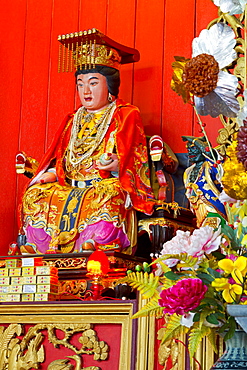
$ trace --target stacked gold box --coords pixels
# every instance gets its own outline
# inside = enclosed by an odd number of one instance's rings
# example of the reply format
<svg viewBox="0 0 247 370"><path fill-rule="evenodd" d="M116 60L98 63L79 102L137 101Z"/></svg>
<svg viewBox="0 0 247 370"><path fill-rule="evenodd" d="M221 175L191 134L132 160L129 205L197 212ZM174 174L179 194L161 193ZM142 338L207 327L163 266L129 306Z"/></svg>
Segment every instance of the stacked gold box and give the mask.
<svg viewBox="0 0 247 370"><path fill-rule="evenodd" d="M58 289L58 269L55 267L43 266L43 262L42 257L9 259L5 261L5 267L0 269L0 302L17 302L24 301L22 302L33 301L53 301L57 299Z"/></svg>

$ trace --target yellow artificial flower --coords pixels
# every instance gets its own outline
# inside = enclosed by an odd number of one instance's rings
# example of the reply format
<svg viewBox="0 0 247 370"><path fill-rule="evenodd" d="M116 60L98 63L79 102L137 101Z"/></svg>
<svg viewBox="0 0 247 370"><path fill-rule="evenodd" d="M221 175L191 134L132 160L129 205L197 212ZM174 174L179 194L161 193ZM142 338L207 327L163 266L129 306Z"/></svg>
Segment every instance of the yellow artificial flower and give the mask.
<svg viewBox="0 0 247 370"><path fill-rule="evenodd" d="M231 303L235 301L236 299L236 295L241 295L242 293L242 287L240 285L234 284L228 284L228 288L223 290L222 295L224 299L227 303Z"/></svg>
<svg viewBox="0 0 247 370"><path fill-rule="evenodd" d="M233 261L230 259L226 259L226 258L219 261L218 264L219 268L223 270L228 274L234 272L234 276L236 273L238 277L238 272L235 271L238 270L241 272L242 276L245 276L247 269L247 258L243 256L239 256L235 261Z"/></svg>
<svg viewBox="0 0 247 370"><path fill-rule="evenodd" d="M212 283L211 285L218 291L223 290L227 288L229 283L228 284L228 279L226 278L216 278Z"/></svg>
<svg viewBox="0 0 247 370"><path fill-rule="evenodd" d="M238 295L242 294L242 288L240 285L236 284L231 284L229 283L227 278L216 278L212 283L211 285L218 291L219 291L223 290L222 295L224 299L227 303L231 303L235 301L236 297L236 295Z"/></svg>

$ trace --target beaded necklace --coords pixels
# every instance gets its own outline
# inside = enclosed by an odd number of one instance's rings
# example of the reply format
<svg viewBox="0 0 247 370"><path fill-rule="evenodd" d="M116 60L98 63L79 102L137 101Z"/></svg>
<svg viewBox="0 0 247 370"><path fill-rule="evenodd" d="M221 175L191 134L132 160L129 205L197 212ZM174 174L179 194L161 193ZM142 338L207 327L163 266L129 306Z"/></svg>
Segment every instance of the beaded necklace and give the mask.
<svg viewBox="0 0 247 370"><path fill-rule="evenodd" d="M110 124L112 117L116 107L116 102L114 101L107 107L99 120L89 132L80 139L81 146L87 147L87 141L92 133L92 132L96 130L96 134L94 138L94 142L92 146L81 155L77 157L75 154L76 152L76 146L75 144L78 138L78 132L80 131L82 119L84 118L84 121L88 121L89 117L93 113L88 113L84 107L79 108L74 117L70 140L68 147L68 163L74 167L78 166L82 161L90 157L103 140Z"/></svg>

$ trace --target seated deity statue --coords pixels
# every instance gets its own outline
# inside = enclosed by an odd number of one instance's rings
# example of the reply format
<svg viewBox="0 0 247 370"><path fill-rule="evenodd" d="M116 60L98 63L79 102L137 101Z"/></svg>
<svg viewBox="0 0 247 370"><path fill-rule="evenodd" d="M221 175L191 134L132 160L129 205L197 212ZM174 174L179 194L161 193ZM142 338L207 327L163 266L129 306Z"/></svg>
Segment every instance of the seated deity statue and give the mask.
<svg viewBox="0 0 247 370"><path fill-rule="evenodd" d="M32 163L29 159L30 169L26 171L33 176L24 193L20 207L20 235L24 235L26 240L21 247L21 253L62 253L81 252L86 249L117 250L131 253L130 249L135 245L135 233L132 229L135 210L151 215L153 210L154 199L150 182L146 139L138 108L118 98L120 82L119 69L121 64L139 61L139 52L135 49L129 48L115 42L96 29L68 35L71 37L58 37L62 45L60 59L63 70L66 63L74 58L77 91L82 104L77 111L67 116L60 127L50 147L39 164L35 163L35 173L31 173ZM21 156L25 154L19 154L17 168L21 167Z"/></svg>
<svg viewBox="0 0 247 370"><path fill-rule="evenodd" d="M189 162L190 166L185 170L184 177L184 182L186 190L186 195L195 214L197 219L197 227L209 225L215 228L224 223L227 219L227 213L224 204L219 200L219 196L223 189L221 182L221 163L220 156L215 149L210 149L205 137L182 136L183 141L187 141L187 147Z"/></svg>

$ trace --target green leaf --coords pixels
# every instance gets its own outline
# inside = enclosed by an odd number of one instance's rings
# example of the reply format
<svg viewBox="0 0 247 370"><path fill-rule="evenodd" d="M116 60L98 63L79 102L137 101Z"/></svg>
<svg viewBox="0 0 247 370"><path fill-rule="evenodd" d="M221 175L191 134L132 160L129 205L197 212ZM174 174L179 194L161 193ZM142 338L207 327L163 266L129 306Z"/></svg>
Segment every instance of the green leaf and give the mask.
<svg viewBox="0 0 247 370"><path fill-rule="evenodd" d="M212 313L206 317L206 321L210 323L211 324L215 325L219 325L219 321L217 319L216 315L213 313Z"/></svg>
<svg viewBox="0 0 247 370"><path fill-rule="evenodd" d="M218 261L225 258L226 256L222 253L218 251L214 251L213 253L212 251L212 254Z"/></svg>
<svg viewBox="0 0 247 370"><path fill-rule="evenodd" d="M208 304L212 306L218 306L218 305L217 301L212 298L208 297L204 297L202 301L200 302Z"/></svg>
<svg viewBox="0 0 247 370"><path fill-rule="evenodd" d="M228 225L225 224L221 226L221 231L223 235L225 235L230 242L233 249L238 250L239 248L237 240L235 234L234 230Z"/></svg>
<svg viewBox="0 0 247 370"><path fill-rule="evenodd" d="M229 339L234 335L236 328L236 323L234 318L232 317L230 317L228 321L229 321L229 327L228 325L229 329L228 332L225 334L224 339L225 341Z"/></svg>
<svg viewBox="0 0 247 370"><path fill-rule="evenodd" d="M119 280L118 283L127 283L134 288L138 289L142 295L144 299L150 298L156 295L157 291L157 287L159 286L159 276L156 276L152 273L148 274L147 272L141 272L134 272L130 273L124 278Z"/></svg>
<svg viewBox="0 0 247 370"><path fill-rule="evenodd" d="M216 336L217 338L215 330L211 330L209 334L207 336L212 346L215 353L218 353L218 348L216 342Z"/></svg>
<svg viewBox="0 0 247 370"><path fill-rule="evenodd" d="M171 271L169 271L164 274L166 278L167 278L174 281L179 280L181 277L182 276Z"/></svg>
<svg viewBox="0 0 247 370"><path fill-rule="evenodd" d="M165 263L161 262L160 261L160 265L162 269L162 272L165 273L169 271L171 271L171 270Z"/></svg>
<svg viewBox="0 0 247 370"><path fill-rule="evenodd" d="M181 324L180 322L181 320L181 315L173 314L173 315L165 317L166 321L166 329L163 337L161 343L162 344L168 340L175 338L177 338L182 334L183 334L187 333L189 329Z"/></svg>
<svg viewBox="0 0 247 370"><path fill-rule="evenodd" d="M198 312L196 313L195 314L193 318L193 322L197 322L200 321L200 313Z"/></svg>
<svg viewBox="0 0 247 370"><path fill-rule="evenodd" d="M163 313L163 309L158 303L159 295L157 291L157 295L156 295L144 306L137 312L132 316L132 319L134 319L145 316L161 316Z"/></svg>
<svg viewBox="0 0 247 370"><path fill-rule="evenodd" d="M211 331L211 329L210 328L205 326L205 325L200 326L202 327L197 327L192 329L189 335L189 350L191 362L192 362L192 358L194 355L203 337L208 336Z"/></svg>
<svg viewBox="0 0 247 370"><path fill-rule="evenodd" d="M205 273L198 273L197 276L199 278L203 281L204 284L211 284L212 281L214 281L214 278L211 276Z"/></svg>
<svg viewBox="0 0 247 370"><path fill-rule="evenodd" d="M226 319L225 318L225 314L221 312L218 312L218 310L215 314L218 320L218 318Z"/></svg>
<svg viewBox="0 0 247 370"><path fill-rule="evenodd" d="M211 268L206 269L208 270L209 274L213 276L215 278L220 278L221 276L220 272L217 271Z"/></svg>

